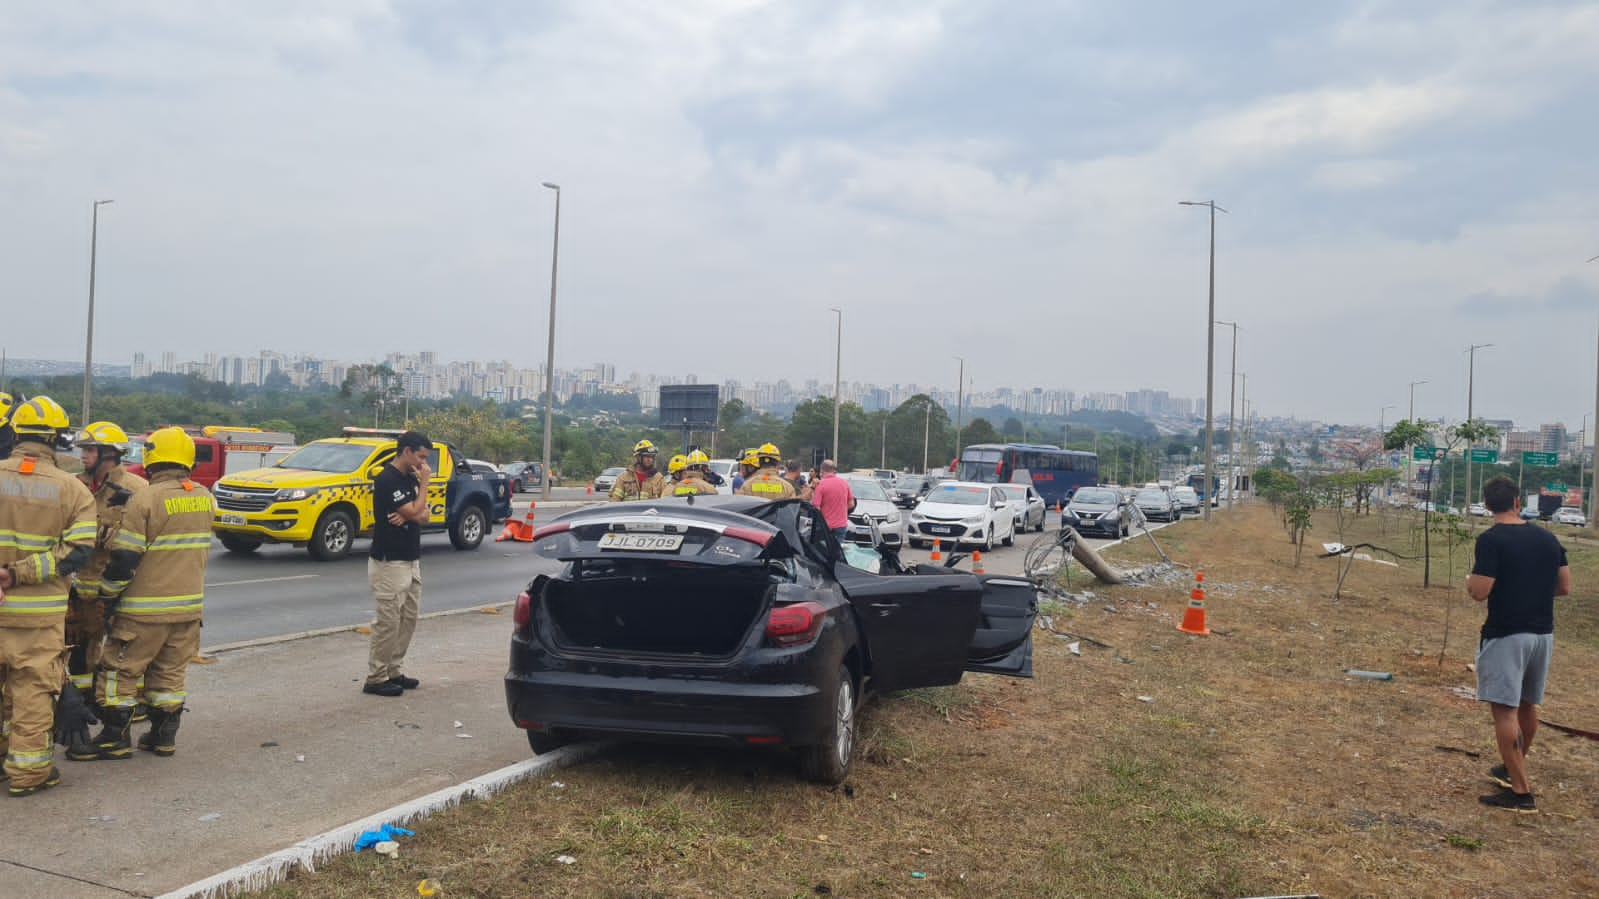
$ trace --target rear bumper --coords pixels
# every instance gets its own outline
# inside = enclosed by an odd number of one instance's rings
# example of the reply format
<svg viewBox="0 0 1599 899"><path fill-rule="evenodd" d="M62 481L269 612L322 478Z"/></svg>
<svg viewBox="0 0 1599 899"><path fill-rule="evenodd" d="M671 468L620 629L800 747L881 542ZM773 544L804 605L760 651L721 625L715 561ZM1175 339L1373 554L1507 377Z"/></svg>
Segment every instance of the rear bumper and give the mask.
<svg viewBox="0 0 1599 899"><path fill-rule="evenodd" d="M610 736L651 741L733 745L768 744L799 746L823 743L832 719L830 698L821 685L829 681L839 661L820 644L765 664L735 661L726 665L663 665L632 662L581 662L559 658L519 635L512 640L511 667L504 679L508 709L515 726L536 731Z"/></svg>

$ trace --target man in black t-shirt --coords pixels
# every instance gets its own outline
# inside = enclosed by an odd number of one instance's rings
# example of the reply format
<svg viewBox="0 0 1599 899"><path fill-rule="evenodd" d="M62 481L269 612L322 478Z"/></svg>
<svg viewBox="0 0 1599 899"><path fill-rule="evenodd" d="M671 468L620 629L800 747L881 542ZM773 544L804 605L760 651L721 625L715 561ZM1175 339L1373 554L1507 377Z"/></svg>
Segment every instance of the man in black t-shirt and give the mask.
<svg viewBox="0 0 1599 899"><path fill-rule="evenodd" d="M1519 518L1519 495L1513 481L1498 475L1483 485L1483 502L1493 515L1494 525L1477 537L1474 566L1467 582L1467 591L1474 600L1487 603L1488 610L1477 655L1478 699L1490 704L1502 764L1489 772L1496 780L1510 783L1510 790L1478 798L1488 806L1532 814L1536 807L1526 774L1525 759L1538 725L1537 706L1542 700L1553 644L1553 598L1571 593L1571 577L1564 548L1552 534Z"/></svg>
<svg viewBox="0 0 1599 899"><path fill-rule="evenodd" d="M428 461L433 447L430 439L419 433L407 430L397 438L397 453L373 481L374 531L369 555L368 574L375 605L375 618L371 634L368 675L363 686L363 693L392 697L419 686L419 680L403 675L402 668L418 615L422 583L420 571L420 526L429 520L427 489L432 472Z"/></svg>

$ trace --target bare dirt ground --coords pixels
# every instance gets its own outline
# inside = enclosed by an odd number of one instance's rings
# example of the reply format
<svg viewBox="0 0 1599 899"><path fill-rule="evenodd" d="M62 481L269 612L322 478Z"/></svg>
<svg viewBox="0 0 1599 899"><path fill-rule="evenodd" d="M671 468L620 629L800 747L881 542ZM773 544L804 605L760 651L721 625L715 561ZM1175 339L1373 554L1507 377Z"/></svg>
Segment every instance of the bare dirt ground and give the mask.
<svg viewBox="0 0 1599 899"><path fill-rule="evenodd" d="M862 755L848 784L832 790L800 782L786 756L635 746L419 823L393 862L360 852L261 894L272 897L414 896L425 877L447 897L911 896L1236 897L1264 895L1498 897L1599 896L1599 743L1542 728L1528 760L1541 814L1528 816L1482 808L1475 798L1494 789L1485 772L1497 761L1487 709L1469 697L1480 609L1462 590L1471 547L1456 548L1453 563L1435 546L1431 590L1421 590L1421 562L1355 562L1336 602L1337 560L1313 558L1323 540L1369 541L1407 555L1420 554L1419 516L1392 512L1343 520L1320 514L1299 562L1273 509L1259 501L1161 531L1163 547L1182 568L1146 586L1102 587L1072 571L1073 588L1093 591L1085 602L1050 603L1037 633L1036 679L1026 682L970 675L961 686L875 698L862 712ZM1599 546L1557 527L1570 550L1577 590L1558 602L1555 655L1543 720L1598 731ZM1177 632L1197 568L1204 570L1209 638ZM1154 561L1154 548L1136 541L1114 551L1118 564ZM1346 668L1392 673L1388 681L1349 676Z"/></svg>

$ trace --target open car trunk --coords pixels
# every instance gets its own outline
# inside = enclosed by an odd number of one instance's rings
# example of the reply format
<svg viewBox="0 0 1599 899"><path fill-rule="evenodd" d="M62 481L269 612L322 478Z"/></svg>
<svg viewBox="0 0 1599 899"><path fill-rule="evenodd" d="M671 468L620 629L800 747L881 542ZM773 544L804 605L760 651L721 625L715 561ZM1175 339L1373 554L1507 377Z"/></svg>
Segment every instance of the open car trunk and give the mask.
<svg viewBox="0 0 1599 899"><path fill-rule="evenodd" d="M773 583L764 565L717 567L619 559L612 561L574 563L569 579L550 580L545 586L542 603L556 629L555 640L562 648L633 654L660 654L705 657L731 657L744 643L750 631L766 615Z"/></svg>

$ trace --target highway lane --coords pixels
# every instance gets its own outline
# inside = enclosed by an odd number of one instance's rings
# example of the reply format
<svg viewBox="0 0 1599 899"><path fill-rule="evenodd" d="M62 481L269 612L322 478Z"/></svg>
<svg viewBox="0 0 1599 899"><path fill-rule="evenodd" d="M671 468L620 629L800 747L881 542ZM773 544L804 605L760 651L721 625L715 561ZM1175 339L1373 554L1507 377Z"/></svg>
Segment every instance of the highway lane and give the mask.
<svg viewBox="0 0 1599 899"><path fill-rule="evenodd" d="M313 562L302 547L265 546L252 555L234 555L214 545L207 570L206 612L201 644L210 646L321 629L370 623L372 609L366 574L366 541L362 540L348 558L335 562ZM550 564L534 556L528 543L486 541L477 551L456 551L443 533L423 536L422 570L424 582L422 612L476 608L513 599L541 568ZM1014 547L999 547L985 556L989 572L1019 572L1026 547L1039 537L1036 532L1018 536ZM928 550L906 550L906 559L926 560ZM1058 516L1050 512L1044 534L1058 529ZM554 519L557 509L536 517L541 522ZM1091 539L1089 544L1098 548L1112 541ZM518 517L525 515L525 507L518 507Z"/></svg>

